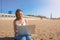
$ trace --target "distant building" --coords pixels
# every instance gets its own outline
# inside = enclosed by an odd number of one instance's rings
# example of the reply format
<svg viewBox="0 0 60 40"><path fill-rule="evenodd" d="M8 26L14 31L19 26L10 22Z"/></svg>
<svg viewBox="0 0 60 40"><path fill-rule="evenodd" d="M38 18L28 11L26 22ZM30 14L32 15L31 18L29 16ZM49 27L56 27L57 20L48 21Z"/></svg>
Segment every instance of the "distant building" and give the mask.
<svg viewBox="0 0 60 40"><path fill-rule="evenodd" d="M13 17L14 19L15 15L13 14L0 14L0 17Z"/></svg>
<svg viewBox="0 0 60 40"><path fill-rule="evenodd" d="M39 16L33 15L27 15L27 16L38 17L41 19L46 19L48 17L37 15Z"/></svg>
<svg viewBox="0 0 60 40"><path fill-rule="evenodd" d="M51 12L50 19L52 19L52 14Z"/></svg>
<svg viewBox="0 0 60 40"><path fill-rule="evenodd" d="M0 19L6 20L4 19L8 20L15 19L16 18L15 14L8 14L0 13ZM31 16L24 16L25 19L32 20L41 19L39 17Z"/></svg>
<svg viewBox="0 0 60 40"><path fill-rule="evenodd" d="M43 16L35 16L40 18L43 19L47 19L47 17Z"/></svg>
<svg viewBox="0 0 60 40"><path fill-rule="evenodd" d="M12 14L12 11L8 11L8 14Z"/></svg>

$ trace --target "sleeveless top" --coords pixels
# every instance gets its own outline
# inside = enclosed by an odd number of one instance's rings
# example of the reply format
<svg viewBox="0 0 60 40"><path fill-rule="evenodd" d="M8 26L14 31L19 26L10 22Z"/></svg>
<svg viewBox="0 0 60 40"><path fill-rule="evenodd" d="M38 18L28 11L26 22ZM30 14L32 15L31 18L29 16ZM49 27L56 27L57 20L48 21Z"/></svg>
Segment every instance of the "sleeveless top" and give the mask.
<svg viewBox="0 0 60 40"><path fill-rule="evenodd" d="M23 21L23 24L19 24L17 20L15 23L16 27L18 30L19 26L26 25L25 19L21 20ZM18 35L17 33L16 35Z"/></svg>
<svg viewBox="0 0 60 40"><path fill-rule="evenodd" d="M17 36L18 35L29 35L31 33L27 31L28 32L20 31L22 30L18 30L18 34L14 34ZM17 29L18 29L20 25L21 26L24 25L22 26L26 25L26 23L25 19L21 20L23 21L23 24L19 24L17 20L15 24Z"/></svg>
<svg viewBox="0 0 60 40"><path fill-rule="evenodd" d="M18 26L25 25L26 25L25 19L21 20L23 21L23 24L19 24L17 20L15 24Z"/></svg>

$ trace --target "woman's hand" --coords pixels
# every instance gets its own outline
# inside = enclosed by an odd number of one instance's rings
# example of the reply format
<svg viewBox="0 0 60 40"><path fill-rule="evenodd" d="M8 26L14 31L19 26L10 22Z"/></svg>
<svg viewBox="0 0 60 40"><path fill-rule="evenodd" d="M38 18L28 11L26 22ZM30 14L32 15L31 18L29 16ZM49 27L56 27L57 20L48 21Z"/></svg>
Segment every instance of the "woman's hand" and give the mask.
<svg viewBox="0 0 60 40"><path fill-rule="evenodd" d="M18 30L16 30L16 35L18 32Z"/></svg>

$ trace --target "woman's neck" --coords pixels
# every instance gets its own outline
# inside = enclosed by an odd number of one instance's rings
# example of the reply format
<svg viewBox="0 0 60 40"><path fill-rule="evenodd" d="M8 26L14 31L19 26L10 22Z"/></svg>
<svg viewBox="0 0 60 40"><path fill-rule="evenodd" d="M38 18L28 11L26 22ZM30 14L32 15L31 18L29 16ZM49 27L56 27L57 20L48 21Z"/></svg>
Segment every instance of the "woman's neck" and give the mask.
<svg viewBox="0 0 60 40"><path fill-rule="evenodd" d="M17 20L22 20L24 18L17 18Z"/></svg>

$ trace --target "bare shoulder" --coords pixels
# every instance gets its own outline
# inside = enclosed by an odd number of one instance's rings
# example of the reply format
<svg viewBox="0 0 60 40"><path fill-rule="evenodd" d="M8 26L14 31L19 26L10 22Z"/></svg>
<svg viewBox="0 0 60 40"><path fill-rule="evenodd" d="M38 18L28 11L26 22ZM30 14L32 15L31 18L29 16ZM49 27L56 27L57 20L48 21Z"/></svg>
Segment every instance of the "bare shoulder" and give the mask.
<svg viewBox="0 0 60 40"><path fill-rule="evenodd" d="M13 23L14 27L16 27L15 22L16 24L16 18Z"/></svg>
<svg viewBox="0 0 60 40"><path fill-rule="evenodd" d="M28 25L28 21L29 20L25 19L26 24Z"/></svg>
<svg viewBox="0 0 60 40"><path fill-rule="evenodd" d="M24 19L25 22L28 22L26 21L28 20Z"/></svg>
<svg viewBox="0 0 60 40"><path fill-rule="evenodd" d="M17 20L16 18L14 21L14 24Z"/></svg>

